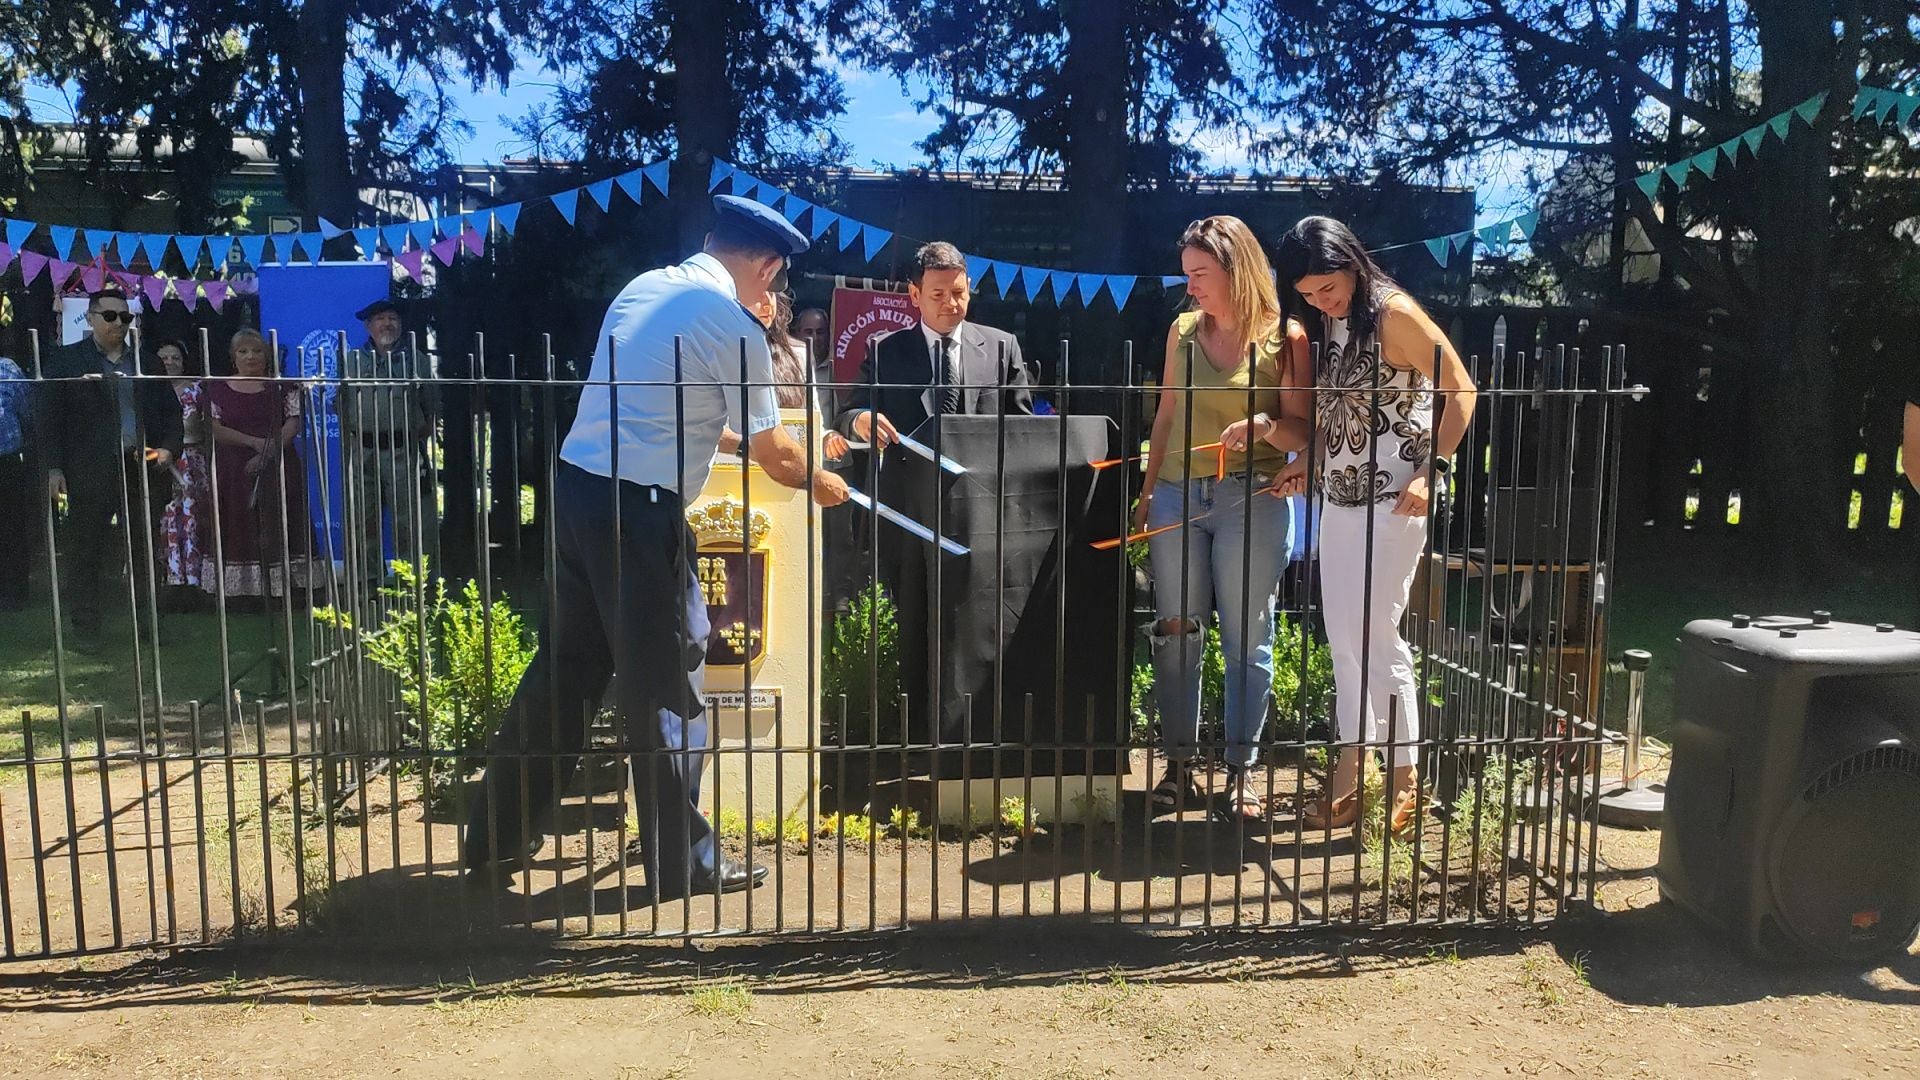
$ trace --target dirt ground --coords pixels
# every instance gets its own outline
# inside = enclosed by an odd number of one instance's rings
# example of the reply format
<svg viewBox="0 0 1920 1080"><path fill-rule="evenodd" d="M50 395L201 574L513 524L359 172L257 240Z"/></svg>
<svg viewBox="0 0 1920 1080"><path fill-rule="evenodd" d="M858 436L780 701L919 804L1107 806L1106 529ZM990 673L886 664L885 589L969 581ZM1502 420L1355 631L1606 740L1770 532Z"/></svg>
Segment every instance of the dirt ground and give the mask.
<svg viewBox="0 0 1920 1080"><path fill-rule="evenodd" d="M1916 1076L1920 1061L1920 954L1871 972L1768 968L1747 961L1656 896L1651 835L1606 832L1600 913L1564 919L1541 932L1465 930L1366 934L1151 930L1037 918L818 940L562 941L513 929L443 941L340 942L314 934L142 956L0 965L0 1076L518 1076L545 1072L568 1077L1071 1077L1215 1074L1261 1076Z"/></svg>

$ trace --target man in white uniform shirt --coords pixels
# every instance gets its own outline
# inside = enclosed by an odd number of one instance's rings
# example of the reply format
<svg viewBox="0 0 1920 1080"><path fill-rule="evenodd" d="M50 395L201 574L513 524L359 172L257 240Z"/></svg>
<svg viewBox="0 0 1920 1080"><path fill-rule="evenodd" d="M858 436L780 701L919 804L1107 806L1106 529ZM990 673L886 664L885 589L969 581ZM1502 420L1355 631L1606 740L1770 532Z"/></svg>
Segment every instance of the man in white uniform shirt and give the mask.
<svg viewBox="0 0 1920 1080"><path fill-rule="evenodd" d="M746 433L750 457L775 483L810 491L822 507L847 500L846 482L821 468L809 469L807 451L780 426L765 331L749 312L809 241L778 214L748 199L716 197L716 222L701 252L681 264L644 273L623 288L605 317L576 418L561 448L555 499L557 550L553 600L534 655L490 748L490 764L469 823L463 853L469 870L516 865L537 852L558 791L565 790L610 677L617 674L618 703L631 744L639 849L649 888L658 899L750 888L766 874L720 854L696 800L707 740L698 685L708 637L706 608L692 572L693 548L683 506L704 488L721 431L730 424Z"/></svg>

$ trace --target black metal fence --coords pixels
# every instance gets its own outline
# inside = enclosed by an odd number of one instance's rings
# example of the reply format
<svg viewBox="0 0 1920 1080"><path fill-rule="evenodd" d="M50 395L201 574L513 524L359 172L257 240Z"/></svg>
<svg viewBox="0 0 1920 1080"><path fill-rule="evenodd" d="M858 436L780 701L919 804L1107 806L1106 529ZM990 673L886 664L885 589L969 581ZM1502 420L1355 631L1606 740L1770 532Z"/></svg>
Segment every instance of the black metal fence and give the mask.
<svg viewBox="0 0 1920 1080"><path fill-rule="evenodd" d="M1247 603L1213 603L1244 622L1225 636L1271 647L1271 675L1223 653L1207 634L1160 634L1161 646L1202 652L1200 713L1192 735L1172 736L1153 703L1154 593L1200 583L1156 579L1129 525L1157 389L1129 353L1121 380L1036 388L1050 415L936 419L920 454L855 447L835 468L872 499L823 511L737 455L721 455L707 491L685 501L697 545L685 553L714 623L704 676L710 727L688 750L643 750L627 737L632 718L597 707L580 746L486 752L555 599L557 453L581 394L617 391L547 356L545 380L283 379L267 388L300 417L297 437L233 482L234 457L252 448L198 430L202 570L170 585L168 556L181 541L152 520L176 474L135 454L113 463L124 579L69 580L78 525L49 498L37 520L1 523L10 550L29 550L36 583L1 637L13 700L27 703L0 729L0 952L8 959L175 945L301 928L323 933L410 933L512 924L578 936L846 931L1045 914L1136 924L1293 926L1535 922L1591 897L1597 856L1596 794L1606 740L1607 574L1611 566L1623 412L1639 394L1623 383L1624 356L1535 351L1470 360L1478 407L1448 475L1424 466L1435 496L1401 628L1414 651L1419 734L1340 736L1321 562L1310 541L1284 563L1271 634L1248 641ZM649 758L703 762L702 810L723 853L770 872L759 889L678 899L639 872ZM1391 762L1409 750L1425 791L1409 825L1389 822L1387 790L1370 768L1357 823L1314 831L1301 814L1343 746ZM539 852L467 873L468 819L485 786L567 776L553 806L525 811ZM1223 714L1229 670L1245 695L1269 695L1246 773L1199 768L1166 807L1153 805L1169 746L1204 764L1243 753ZM443 413L470 418L474 497L455 500L443 489ZM844 385L813 387L788 419L812 459ZM70 615L80 588L112 597L98 631L76 641ZM441 577L435 536L471 537L470 576ZM1252 470L1213 476L1214 493L1259 501L1270 476ZM1280 541L1243 515L1240 580ZM1309 538L1323 512L1318 488L1294 500L1297 525ZM340 371L316 357L283 357L286 371ZM1189 511L1163 536L1188 537L1200 517Z"/></svg>

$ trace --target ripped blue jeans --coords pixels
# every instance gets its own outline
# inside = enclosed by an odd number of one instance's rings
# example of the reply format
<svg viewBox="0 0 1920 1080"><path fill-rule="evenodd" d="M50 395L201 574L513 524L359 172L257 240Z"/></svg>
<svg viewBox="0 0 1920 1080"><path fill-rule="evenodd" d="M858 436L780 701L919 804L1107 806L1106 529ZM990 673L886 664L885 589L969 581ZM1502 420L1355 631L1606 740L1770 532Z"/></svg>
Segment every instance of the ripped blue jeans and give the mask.
<svg viewBox="0 0 1920 1080"><path fill-rule="evenodd" d="M1191 761L1198 751L1202 659L1209 616L1217 611L1225 668L1223 757L1228 765L1251 766L1269 709L1273 668L1272 631L1278 584L1291 556L1293 523L1292 504L1264 492L1272 478L1256 474L1250 494L1246 475L1194 479L1185 484L1156 481L1147 521L1149 528L1186 524L1148 538L1157 619L1153 628L1154 690L1165 754L1172 761ZM1170 622L1187 627L1186 632L1168 632Z"/></svg>

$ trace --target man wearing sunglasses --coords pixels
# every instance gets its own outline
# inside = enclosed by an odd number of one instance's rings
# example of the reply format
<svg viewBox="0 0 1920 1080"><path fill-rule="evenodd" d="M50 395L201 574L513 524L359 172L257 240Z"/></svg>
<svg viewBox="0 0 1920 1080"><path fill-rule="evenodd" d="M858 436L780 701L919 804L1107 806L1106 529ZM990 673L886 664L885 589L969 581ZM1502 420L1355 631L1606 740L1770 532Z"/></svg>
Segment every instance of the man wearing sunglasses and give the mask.
<svg viewBox="0 0 1920 1080"><path fill-rule="evenodd" d="M166 473L183 442L182 413L167 378L142 378L136 344L129 340L135 317L126 298L117 291L94 292L88 299L89 336L42 358L37 430L40 434L51 499L66 498L69 510L58 544L60 598L82 643L98 641L103 593L109 588L102 571L131 545L134 579L142 600L149 594L153 561L152 525L171 492ZM133 522L138 528L120 531Z"/></svg>

